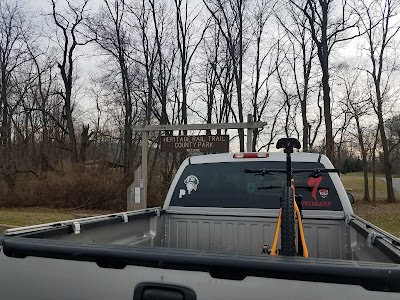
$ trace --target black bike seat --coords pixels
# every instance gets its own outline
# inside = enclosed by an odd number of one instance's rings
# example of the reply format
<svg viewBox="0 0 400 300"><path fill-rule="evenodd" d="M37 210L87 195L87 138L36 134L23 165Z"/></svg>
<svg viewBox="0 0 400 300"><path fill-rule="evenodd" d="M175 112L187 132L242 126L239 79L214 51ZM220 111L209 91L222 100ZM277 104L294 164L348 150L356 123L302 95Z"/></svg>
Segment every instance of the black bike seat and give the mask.
<svg viewBox="0 0 400 300"><path fill-rule="evenodd" d="M280 139L279 139L276 145L277 149L280 149L282 148L286 151L284 152L288 151L293 152L293 149L300 149L301 147L300 141L295 138L282 138Z"/></svg>

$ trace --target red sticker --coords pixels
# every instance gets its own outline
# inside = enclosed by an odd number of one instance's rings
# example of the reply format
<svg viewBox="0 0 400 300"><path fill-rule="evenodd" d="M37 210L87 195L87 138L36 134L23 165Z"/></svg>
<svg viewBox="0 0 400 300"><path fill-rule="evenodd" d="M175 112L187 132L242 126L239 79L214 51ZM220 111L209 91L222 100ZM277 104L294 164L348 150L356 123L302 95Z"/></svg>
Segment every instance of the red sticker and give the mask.
<svg viewBox="0 0 400 300"><path fill-rule="evenodd" d="M319 195L320 194L322 198L326 198L328 195L329 194L329 190L327 189L320 189L319 191Z"/></svg>
<svg viewBox="0 0 400 300"><path fill-rule="evenodd" d="M312 187L313 185L312 196L315 199L313 200L317 200L316 195L317 190L322 180L322 176L315 178L314 177L310 177L307 183L308 185L308 186Z"/></svg>

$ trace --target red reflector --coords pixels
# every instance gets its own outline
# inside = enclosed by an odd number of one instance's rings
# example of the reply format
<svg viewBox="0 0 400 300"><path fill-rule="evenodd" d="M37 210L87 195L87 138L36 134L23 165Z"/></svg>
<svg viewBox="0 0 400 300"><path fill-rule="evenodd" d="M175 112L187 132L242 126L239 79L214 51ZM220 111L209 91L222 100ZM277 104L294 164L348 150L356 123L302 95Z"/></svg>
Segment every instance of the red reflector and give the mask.
<svg viewBox="0 0 400 300"><path fill-rule="evenodd" d="M265 158L269 157L269 154L264 152L252 152L248 153L235 153L233 156L233 158Z"/></svg>

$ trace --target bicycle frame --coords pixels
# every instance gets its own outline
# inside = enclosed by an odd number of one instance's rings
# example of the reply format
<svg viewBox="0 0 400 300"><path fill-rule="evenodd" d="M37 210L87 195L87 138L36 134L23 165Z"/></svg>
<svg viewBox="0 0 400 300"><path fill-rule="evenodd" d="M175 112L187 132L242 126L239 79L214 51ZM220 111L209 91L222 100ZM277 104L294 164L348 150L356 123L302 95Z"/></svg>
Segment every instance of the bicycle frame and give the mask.
<svg viewBox="0 0 400 300"><path fill-rule="evenodd" d="M295 185L293 173L303 173L310 172L312 177L316 178L321 176L321 173L338 172L338 169L309 169L293 170L292 167L291 154L294 148L301 148L300 142L296 139L292 138L282 138L277 143L277 149L283 148L286 155L286 170L267 170L263 169L255 170L245 170L246 173L258 173L262 175L271 174L275 172L286 173L286 184L282 189L289 189L285 191L285 199L281 199L281 201L286 201L284 206L286 211L289 207L289 212L291 215L290 210L291 202L293 201L294 218L297 218L298 233L297 236L298 244L297 255L301 255L308 258L309 254L305 239L302 220L301 203L297 204L297 200L295 190ZM278 218L272 247L270 253L272 256L278 255L277 250L277 246L283 217L282 202ZM294 248L285 251L286 255L295 255L293 250L296 248L294 244ZM288 236L289 240L294 236L294 243L296 243L295 233L291 232ZM291 219L290 215L285 219L286 229L288 228L287 218ZM291 188L292 195L291 197L289 192ZM288 244L286 243L286 249Z"/></svg>
<svg viewBox="0 0 400 300"><path fill-rule="evenodd" d="M298 227L298 238L300 239L301 243L299 243L298 254L300 254L304 257L309 257L309 254L305 238L302 221L301 212L295 200L294 205L294 209L297 217ZM282 209L280 209L280 211L277 222L274 238L273 244L271 250L271 255L274 256L278 255L277 252L277 247L278 241L281 222L282 216ZM293 193L293 195L296 195L295 192L294 178L291 178L290 183Z"/></svg>

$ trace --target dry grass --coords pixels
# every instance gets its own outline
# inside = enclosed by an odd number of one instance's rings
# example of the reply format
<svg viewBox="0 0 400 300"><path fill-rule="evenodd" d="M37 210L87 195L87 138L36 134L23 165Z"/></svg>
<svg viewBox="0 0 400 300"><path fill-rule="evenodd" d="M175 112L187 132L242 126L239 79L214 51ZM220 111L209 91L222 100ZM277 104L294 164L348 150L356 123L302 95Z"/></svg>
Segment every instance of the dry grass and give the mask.
<svg viewBox="0 0 400 300"><path fill-rule="evenodd" d="M372 207L371 203L362 203L360 202L353 205L353 209L356 215L358 215L363 218L375 225L392 234L400 238L400 202L388 204L382 202L378 202L376 207Z"/></svg>

